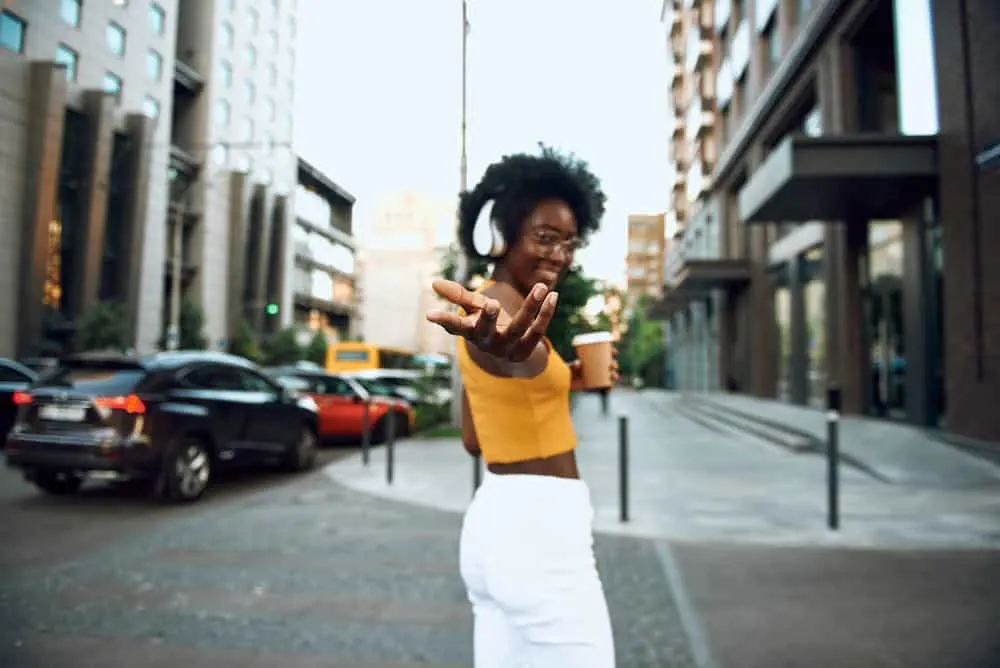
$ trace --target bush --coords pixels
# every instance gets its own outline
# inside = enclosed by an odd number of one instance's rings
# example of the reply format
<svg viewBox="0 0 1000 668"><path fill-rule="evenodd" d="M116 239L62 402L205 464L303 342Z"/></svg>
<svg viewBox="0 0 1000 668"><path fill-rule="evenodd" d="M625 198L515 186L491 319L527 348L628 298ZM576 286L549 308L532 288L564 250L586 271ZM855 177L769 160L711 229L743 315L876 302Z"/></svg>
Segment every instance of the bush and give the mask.
<svg viewBox="0 0 1000 668"><path fill-rule="evenodd" d="M247 320L241 320L237 327L233 337L229 343L229 353L240 356L255 362L259 361L261 357L260 349L255 335Z"/></svg>
<svg viewBox="0 0 1000 668"><path fill-rule="evenodd" d="M94 304L76 320L75 348L79 351L110 350L124 351L128 346L126 339L127 335L127 320L124 305L118 302L110 301L102 301Z"/></svg>
<svg viewBox="0 0 1000 668"><path fill-rule="evenodd" d="M294 364L302 359L303 352L297 341L297 331L290 327L281 330L275 334L263 340L261 344L262 363L271 366Z"/></svg>
<svg viewBox="0 0 1000 668"><path fill-rule="evenodd" d="M325 368L328 345L325 333L319 329L314 335L305 351L305 356L306 360L310 361L317 365Z"/></svg>
<svg viewBox="0 0 1000 668"><path fill-rule="evenodd" d="M440 425L450 420L451 414L451 407L450 402L442 405L422 404L415 406L415 432L419 433Z"/></svg>

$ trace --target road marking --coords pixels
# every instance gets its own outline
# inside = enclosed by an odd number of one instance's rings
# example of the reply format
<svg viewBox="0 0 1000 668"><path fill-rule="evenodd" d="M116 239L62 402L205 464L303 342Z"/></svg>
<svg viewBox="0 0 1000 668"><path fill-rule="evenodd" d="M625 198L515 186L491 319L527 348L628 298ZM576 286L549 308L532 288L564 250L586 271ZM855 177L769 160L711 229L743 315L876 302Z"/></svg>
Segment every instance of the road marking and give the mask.
<svg viewBox="0 0 1000 668"><path fill-rule="evenodd" d="M716 668L712 657L700 618L688 596L680 569L666 541L658 540L653 543L665 575L681 619L681 623L688 640L694 662L697 668Z"/></svg>

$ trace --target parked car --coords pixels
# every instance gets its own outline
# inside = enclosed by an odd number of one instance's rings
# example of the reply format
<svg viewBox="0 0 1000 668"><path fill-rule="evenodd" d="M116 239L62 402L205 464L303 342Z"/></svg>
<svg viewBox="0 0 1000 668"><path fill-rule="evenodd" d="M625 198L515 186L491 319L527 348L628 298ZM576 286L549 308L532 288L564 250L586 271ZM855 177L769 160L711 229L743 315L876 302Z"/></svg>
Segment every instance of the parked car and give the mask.
<svg viewBox="0 0 1000 668"><path fill-rule="evenodd" d="M164 352L141 358L104 354L84 354L61 359L60 366L14 396L19 410L5 453L8 466L22 470L26 478L43 491L54 494L75 493L87 478L148 482L152 491L172 501L192 501L201 497L220 468L276 459L287 470L296 471L312 467L316 458L318 417L315 401L286 390L242 357L203 351Z"/></svg>
<svg viewBox="0 0 1000 668"><path fill-rule="evenodd" d="M5 358L0 358L0 448L4 445L7 436L14 423L18 408L14 401L15 392L24 390L38 378L38 374L34 371L19 363Z"/></svg>
<svg viewBox="0 0 1000 668"><path fill-rule="evenodd" d="M346 376L364 383L377 383L381 386L389 388L392 393L413 405L424 403L439 406L445 406L451 399L450 382L447 386L441 382L437 376L429 376L418 370L390 369L373 369L343 374Z"/></svg>
<svg viewBox="0 0 1000 668"><path fill-rule="evenodd" d="M396 397L371 392L347 374L336 374L306 369L299 366L267 368L267 373L285 386L310 396L317 403L319 414L319 436L324 439L361 439L364 427L364 411L367 403L369 412L369 422L373 442L381 442L387 438L388 414L393 413L396 419L395 426L397 436L406 436L412 433L415 423L415 413L408 403Z"/></svg>

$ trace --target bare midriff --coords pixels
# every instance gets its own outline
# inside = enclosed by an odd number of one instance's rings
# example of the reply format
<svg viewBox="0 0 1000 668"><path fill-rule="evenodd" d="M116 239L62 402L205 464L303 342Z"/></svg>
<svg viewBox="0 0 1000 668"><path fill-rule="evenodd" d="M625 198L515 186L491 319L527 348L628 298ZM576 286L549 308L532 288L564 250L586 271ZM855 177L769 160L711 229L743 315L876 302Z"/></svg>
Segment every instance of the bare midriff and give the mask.
<svg viewBox="0 0 1000 668"><path fill-rule="evenodd" d="M492 463L487 466L490 472L500 475L512 474L549 476L561 478L576 479L580 478L574 449L566 452L549 457L532 459L514 462L502 463Z"/></svg>

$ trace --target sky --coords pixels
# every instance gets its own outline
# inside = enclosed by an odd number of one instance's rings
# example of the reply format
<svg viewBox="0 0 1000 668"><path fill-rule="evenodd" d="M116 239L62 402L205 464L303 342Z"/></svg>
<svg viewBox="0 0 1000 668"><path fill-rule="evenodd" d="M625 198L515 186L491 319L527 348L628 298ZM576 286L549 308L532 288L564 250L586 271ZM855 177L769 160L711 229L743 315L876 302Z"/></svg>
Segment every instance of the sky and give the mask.
<svg viewBox="0 0 1000 668"><path fill-rule="evenodd" d="M572 152L587 161L602 182L609 201L602 229L578 258L589 276L623 281L627 214L662 212L668 204L667 166L668 158L666 44L659 18L661 0L468 0L468 177L471 188L488 164L509 152L534 151L538 141ZM299 153L355 196L355 230L362 242L379 198L412 190L434 199L455 202L459 188L461 96L462 0L299 0L295 139Z"/></svg>

